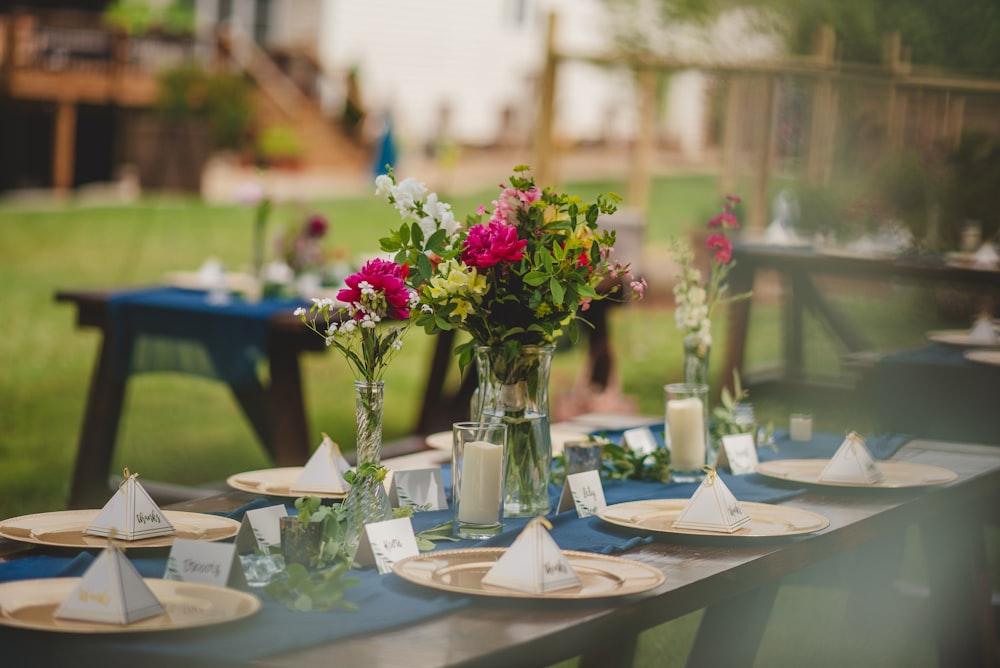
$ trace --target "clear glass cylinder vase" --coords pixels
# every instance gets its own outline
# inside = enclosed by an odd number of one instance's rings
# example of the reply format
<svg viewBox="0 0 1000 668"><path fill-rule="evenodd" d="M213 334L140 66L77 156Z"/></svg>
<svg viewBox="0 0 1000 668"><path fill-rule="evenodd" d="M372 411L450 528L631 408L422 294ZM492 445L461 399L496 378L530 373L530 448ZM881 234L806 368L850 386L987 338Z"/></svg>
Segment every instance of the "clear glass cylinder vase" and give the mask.
<svg viewBox="0 0 1000 668"><path fill-rule="evenodd" d="M379 465L382 440L382 427L384 382L357 380L355 384L355 399L357 446L357 468L360 474L352 485L344 502L343 510L347 519L347 540L350 553L355 551L365 524L392 519L392 509L387 492L381 480L371 475L363 475L363 467L367 464Z"/></svg>
<svg viewBox="0 0 1000 668"><path fill-rule="evenodd" d="M707 345L703 345L697 340L689 341L685 339L684 346L683 369L683 382L689 384L708 385L709 360L711 347Z"/></svg>
<svg viewBox="0 0 1000 668"><path fill-rule="evenodd" d="M480 346L475 352L478 377L478 415L474 418L482 421L501 420L507 427L506 445L507 455L504 488L504 517L530 517L548 514L550 507L548 483L552 457L548 388L554 346L522 346L512 354L505 348Z"/></svg>

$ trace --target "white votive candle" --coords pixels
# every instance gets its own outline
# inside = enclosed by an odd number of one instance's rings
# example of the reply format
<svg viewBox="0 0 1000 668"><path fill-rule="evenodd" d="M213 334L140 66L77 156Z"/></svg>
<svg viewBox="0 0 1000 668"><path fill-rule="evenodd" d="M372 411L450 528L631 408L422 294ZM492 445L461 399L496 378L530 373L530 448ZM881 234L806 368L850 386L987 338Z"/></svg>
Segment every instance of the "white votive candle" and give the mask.
<svg viewBox="0 0 1000 668"><path fill-rule="evenodd" d="M501 487L503 467L503 446L483 441L471 441L464 445L463 458L460 481L458 516L458 521L474 524L496 524L499 520L502 492Z"/></svg>
<svg viewBox="0 0 1000 668"><path fill-rule="evenodd" d="M812 419L811 415L805 414L792 414L790 418L790 424L789 433L791 441L804 442L810 441L812 436Z"/></svg>
<svg viewBox="0 0 1000 668"><path fill-rule="evenodd" d="M670 440L670 448L671 468L678 471L699 471L706 463L704 408L702 400L696 397L671 400L667 402L667 417Z"/></svg>

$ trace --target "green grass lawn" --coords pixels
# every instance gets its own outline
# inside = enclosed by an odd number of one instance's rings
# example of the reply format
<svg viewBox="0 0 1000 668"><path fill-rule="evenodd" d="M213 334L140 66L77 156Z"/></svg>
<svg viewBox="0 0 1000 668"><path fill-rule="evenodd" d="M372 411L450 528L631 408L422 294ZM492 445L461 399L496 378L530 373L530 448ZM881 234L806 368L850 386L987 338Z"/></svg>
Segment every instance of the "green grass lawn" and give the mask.
<svg viewBox="0 0 1000 668"><path fill-rule="evenodd" d="M156 284L167 271L194 270L211 255L235 270L249 263L252 212L235 206L211 206L181 198L148 198L138 205L107 207L73 205L41 207L0 205L0 309L7 321L0 343L0 518L64 508L90 374L99 342L96 331L76 328L74 307L52 301L58 288L111 288ZM168 374L135 377L130 385L114 460L114 471L126 466L150 479L183 484L215 483L236 472L270 465L225 386L210 380ZM887 638L894 651L867 655L860 646L833 635L809 631L838 624L844 597L830 590L798 586L784 588L757 665L794 666L802 663L788 656L829 656L815 665L928 666L927 633ZM611 324L624 394L634 398L641 412L659 416L663 410L663 384L680 379L681 347L670 304L663 298L611 309ZM326 214L332 223L331 245L353 258L377 251L377 239L398 222L394 209L372 196L278 207L271 219L270 233L313 210ZM653 186L647 234L647 261L661 261L659 250L672 234L685 234L718 210L717 182L710 175L661 178ZM347 389L352 379L344 361L331 354L306 355L303 367L307 407L317 444L322 430L350 448L353 438L353 396ZM939 317L922 306L926 296L902 289L891 298L855 294L838 301L844 309L870 323L873 339L886 348L915 343ZM406 435L415 424L432 340L415 330L386 376L385 439ZM818 431L874 430L874 416L855 405L804 405L797 398L751 397L759 417L784 427L791 411L813 411ZM670 665L683 660L697 621L697 612L642 636L640 665ZM756 364L779 358L782 322L775 303L755 304L748 360ZM557 353L552 377L551 396L558 397L577 383L585 352L580 346ZM840 353L816 322L808 322L810 364L819 370L836 370ZM571 184L567 189L587 199L605 189L624 191L624 182ZM718 385L726 323L723 314L715 324L716 349L712 357L713 382ZM452 200L459 215L493 199L492 190Z"/></svg>

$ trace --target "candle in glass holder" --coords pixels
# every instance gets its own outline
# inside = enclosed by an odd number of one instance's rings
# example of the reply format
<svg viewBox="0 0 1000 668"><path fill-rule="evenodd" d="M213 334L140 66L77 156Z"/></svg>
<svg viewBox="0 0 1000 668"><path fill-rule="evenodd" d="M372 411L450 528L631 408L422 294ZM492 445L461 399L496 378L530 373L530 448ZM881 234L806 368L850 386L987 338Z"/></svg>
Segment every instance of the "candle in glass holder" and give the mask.
<svg viewBox="0 0 1000 668"><path fill-rule="evenodd" d="M453 424L452 485L452 508L454 515L454 535L463 538L485 538L498 534L502 529L504 460L506 426L498 422L466 422Z"/></svg>
<svg viewBox="0 0 1000 668"><path fill-rule="evenodd" d="M790 418L790 423L789 436L792 441L803 442L810 441L812 436L812 419L811 415L805 414L792 414Z"/></svg>
<svg viewBox="0 0 1000 668"><path fill-rule="evenodd" d="M678 481L700 481L704 476L702 468L708 461L707 436L707 386L695 384L672 384L665 387L667 395L666 408L666 438L670 453L671 478Z"/></svg>

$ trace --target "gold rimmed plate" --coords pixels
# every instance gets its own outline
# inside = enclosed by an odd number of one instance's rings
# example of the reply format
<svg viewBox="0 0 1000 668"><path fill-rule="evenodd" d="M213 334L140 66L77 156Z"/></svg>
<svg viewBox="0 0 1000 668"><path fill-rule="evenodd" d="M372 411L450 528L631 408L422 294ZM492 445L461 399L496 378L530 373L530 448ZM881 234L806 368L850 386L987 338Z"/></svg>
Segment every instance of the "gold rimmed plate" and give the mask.
<svg viewBox="0 0 1000 668"><path fill-rule="evenodd" d="M662 534L742 539L753 538L773 538L810 533L824 529L829 525L829 519L816 513L791 507L751 502L739 502L751 521L734 532L700 530L674 527L674 524L689 499L654 499L621 503L609 506L598 511L597 515L606 522L631 529Z"/></svg>
<svg viewBox="0 0 1000 668"><path fill-rule="evenodd" d="M283 467L250 471L233 475L227 478L227 485L237 490L269 496L296 498L304 496L312 496L329 499L346 499L347 493L303 491L292 491L292 487L303 471L305 467Z"/></svg>
<svg viewBox="0 0 1000 668"><path fill-rule="evenodd" d="M235 589L206 584L157 579L143 579L166 610L162 613L130 624L117 624L58 618L53 613L72 592L81 578L48 578L0 583L0 624L13 627L64 633L97 634L167 631L231 622L251 616L261 608L261 601L253 594Z"/></svg>
<svg viewBox="0 0 1000 668"><path fill-rule="evenodd" d="M0 536L13 540L57 547L86 548L102 548L107 546L109 538L85 534L85 530L99 514L100 509L83 509L31 514L0 521ZM235 536L239 531L240 523L232 519L208 514L178 511L161 510L165 517L175 529L175 533L130 541L115 539L115 543L126 548L158 548L171 546L176 537L192 540L213 541L223 540Z"/></svg>
<svg viewBox="0 0 1000 668"><path fill-rule="evenodd" d="M968 330L935 330L927 333L928 339L935 342L958 346L963 346L989 348L1000 348L1000 342L985 342L981 340L972 338Z"/></svg>
<svg viewBox="0 0 1000 668"><path fill-rule="evenodd" d="M756 472L768 477L816 486L873 489L898 489L938 485L953 481L958 477L955 472L940 467L897 461L880 461L875 463L883 475L882 480L876 483L822 481L820 477L829 460L821 459L793 459L762 462L756 468Z"/></svg>
<svg viewBox="0 0 1000 668"><path fill-rule="evenodd" d="M437 551L406 558L395 563L393 569L397 575L415 584L455 593L489 597L543 599L585 599L619 597L642 593L658 587L666 579L661 571L645 564L617 557L573 551L563 551L574 571L580 576L582 583L573 587L541 593L526 592L483 584L482 579L505 552L507 548L472 548L466 549Z"/></svg>
<svg viewBox="0 0 1000 668"><path fill-rule="evenodd" d="M1000 350L975 350L965 352L964 357L968 360L977 363L998 366L1000 366Z"/></svg>
<svg viewBox="0 0 1000 668"><path fill-rule="evenodd" d="M551 432L553 455L558 455L563 451L565 443L577 441L585 441L590 439L589 434L579 431L562 429L558 427L552 427ZM451 431L443 431L428 435L425 440L426 444L431 448L449 452L453 449L453 435Z"/></svg>

